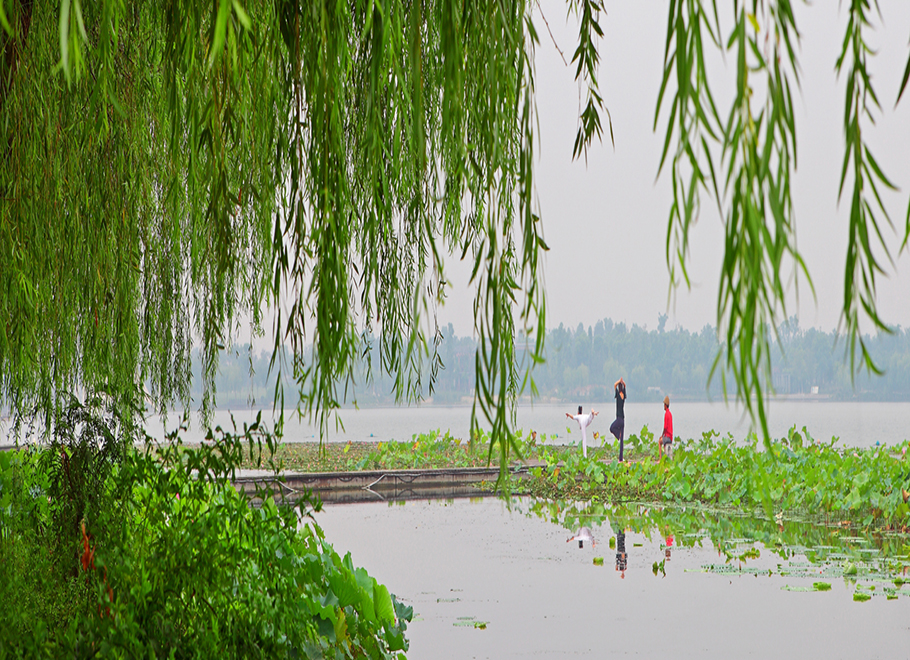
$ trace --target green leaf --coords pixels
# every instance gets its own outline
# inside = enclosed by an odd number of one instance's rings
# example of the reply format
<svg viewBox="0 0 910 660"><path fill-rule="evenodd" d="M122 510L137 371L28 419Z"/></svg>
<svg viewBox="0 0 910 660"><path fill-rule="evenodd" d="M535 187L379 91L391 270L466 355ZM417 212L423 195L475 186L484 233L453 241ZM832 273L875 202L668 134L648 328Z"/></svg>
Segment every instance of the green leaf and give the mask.
<svg viewBox="0 0 910 660"><path fill-rule="evenodd" d="M362 598L362 591L357 584L352 573L346 571L333 571L327 576L333 593L338 601L339 607L343 608L361 602Z"/></svg>
<svg viewBox="0 0 910 660"><path fill-rule="evenodd" d="M209 67L212 66L223 50L226 36L227 24L231 7L231 0L220 0L217 10L212 44L212 48L209 59Z"/></svg>
<svg viewBox="0 0 910 660"><path fill-rule="evenodd" d="M233 8L241 25L249 32L252 28L252 21L238 0L233 0Z"/></svg>
<svg viewBox="0 0 910 660"><path fill-rule="evenodd" d="M61 64L68 83L70 80L69 46L70 10L70 0L61 0L59 22L59 33L61 57Z"/></svg>
<svg viewBox="0 0 910 660"><path fill-rule="evenodd" d="M6 32L8 36L13 40L16 36L9 22L5 11L4 4L5 4L4 0L0 0L0 24Z"/></svg>
<svg viewBox="0 0 910 660"><path fill-rule="evenodd" d="M760 31L760 26L754 14L748 12L747 17L749 21L756 33Z"/></svg>
<svg viewBox="0 0 910 660"><path fill-rule="evenodd" d="M373 599L376 615L382 622L394 623L395 613L392 601L388 590L386 586L376 582L374 588Z"/></svg>

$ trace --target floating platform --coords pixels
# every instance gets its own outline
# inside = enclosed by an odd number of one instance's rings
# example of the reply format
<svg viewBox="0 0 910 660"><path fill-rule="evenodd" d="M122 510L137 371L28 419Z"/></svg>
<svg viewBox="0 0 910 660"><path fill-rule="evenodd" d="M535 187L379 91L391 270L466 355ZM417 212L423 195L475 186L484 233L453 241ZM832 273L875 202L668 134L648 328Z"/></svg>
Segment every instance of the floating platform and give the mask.
<svg viewBox="0 0 910 660"><path fill-rule="evenodd" d="M309 492L325 503L349 503L375 501L400 501L418 499L441 499L471 497L484 497L492 493L477 486L484 482L490 484L495 483L500 473L499 468L468 468L377 470L351 472L289 473L276 477L270 474L247 474L234 479L235 487L253 497L263 488L272 488L276 495L280 492L284 498L300 497ZM514 478L522 479L528 475L528 465L510 466L509 473Z"/></svg>

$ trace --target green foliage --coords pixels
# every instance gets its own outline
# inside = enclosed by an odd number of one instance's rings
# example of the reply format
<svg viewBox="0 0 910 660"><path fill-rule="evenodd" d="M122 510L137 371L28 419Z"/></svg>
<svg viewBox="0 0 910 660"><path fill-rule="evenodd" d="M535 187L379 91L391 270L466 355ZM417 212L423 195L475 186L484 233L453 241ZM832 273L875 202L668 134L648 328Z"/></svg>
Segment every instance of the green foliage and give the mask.
<svg viewBox="0 0 910 660"><path fill-rule="evenodd" d="M654 576L658 576L657 575L659 571L661 573L662 577L666 577L665 560L662 560L659 562L656 561L652 563L652 572Z"/></svg>
<svg viewBox="0 0 910 660"><path fill-rule="evenodd" d="M864 33L874 29L869 20L873 10L867 0L851 0L849 8L849 18L836 68L839 75L848 64L844 120L845 151L839 190L839 200L843 193L849 171L852 175L853 187L850 202L850 225L845 274L842 322L846 329L851 366L862 366L875 373L880 372L859 330L860 318L867 318L880 332L892 332L879 314L876 301L876 276L886 274L873 251L873 235L889 262L893 262L882 233L879 218L883 216L890 226L891 221L883 204L879 187L897 190L875 159L863 134L863 123L874 124L873 111L881 109L872 81L868 60L875 53L866 42ZM910 215L903 244L910 235ZM859 343L860 356L855 355ZM876 206L882 216L877 216ZM907 82L905 77L901 90Z"/></svg>
<svg viewBox="0 0 910 660"><path fill-rule="evenodd" d="M366 470L431 469L480 467L487 468L491 462L491 445L494 455L498 446L488 433L482 433L472 439L466 440L454 437L449 431L436 430L426 433L414 434L411 440L403 442L393 441L386 442L330 443L321 447L313 443L283 443L277 446L271 460L285 470L303 472L336 472ZM511 440L518 451L518 456L525 459L534 460L538 454L537 440L531 436L525 436L520 429ZM255 462L243 457L242 466L248 468L256 467ZM545 435L539 440L546 441Z"/></svg>
<svg viewBox="0 0 910 660"><path fill-rule="evenodd" d="M602 131L600 112L604 110L603 101L598 89L597 72L599 61L599 54L595 40L603 37L603 31L599 23L600 12L606 13L602 0L570 0L570 5L579 15L579 42L572 59L572 63L577 63L575 76L586 83L587 97L584 109L581 113L579 125L573 149L573 158L577 158L583 152L587 159L587 149L594 137L601 139ZM611 142L614 142L612 123L608 113Z"/></svg>
<svg viewBox="0 0 910 660"><path fill-rule="evenodd" d="M485 434L471 441L464 442L454 437L447 431L443 434L440 429L435 432L414 435L411 442L382 442L363 459L351 467L355 469L427 469L451 467L475 467L488 465L491 450L490 437Z"/></svg>
<svg viewBox="0 0 910 660"><path fill-rule="evenodd" d="M737 398L760 426L765 442L770 442L762 393L771 390L771 343L779 322L787 317L784 279L788 265L812 283L796 242L796 228L791 195L791 180L797 165L797 140L791 88L799 83L798 45L800 36L790 0L733 0L732 27L721 26L717 0L672 0L669 7L663 78L657 102L655 130L663 108L669 107L661 171L672 153L669 167L674 196L668 221L667 260L674 285L680 276L689 285L686 265L690 231L701 211L701 194L706 194L716 205L725 227L724 258L718 293L717 324L725 345L717 355L712 373L721 376L726 394L726 375L732 374ZM890 260L872 201L887 218L878 187L894 188L872 155L862 134L862 121L874 121L870 110L879 108L866 58L874 54L863 37L873 10L867 0L849 2L849 19L836 69L841 72L849 55L852 62L846 85L845 152L841 189L852 162L853 188L844 291L843 322L849 348L851 373L861 364L871 371L878 371L860 331L860 317L868 318L879 331L890 331L876 308L876 275L884 272L874 255L870 237L874 235ZM736 78L734 98L726 119L722 119L709 83L706 45L733 56ZM910 236L909 213L903 247ZM855 357L858 342L862 360Z"/></svg>
<svg viewBox="0 0 910 660"><path fill-rule="evenodd" d="M234 342L246 318L258 335L265 306L273 308L273 369L295 378L301 409L325 426L353 380L359 337L375 330L382 339L378 368L394 376L397 397L413 398L423 384L422 366L437 372L435 309L445 296L444 257L453 254L472 261L476 297L475 412L489 423L506 457L512 404L521 385L516 375L515 335L540 336L527 358L535 361L543 348L544 309L538 257L545 248L540 220L532 207L535 123L533 57L537 36L528 4L520 1L312 2L71 1L3 1L0 113L5 149L0 161L0 316L17 322L0 330L0 397L17 415L54 408L59 392L106 387L125 396L148 386L156 410L178 403L189 408L191 335L202 343L203 412L215 402L214 378L219 352ZM586 18L583 76L596 94L595 2L577 8ZM596 111L585 115L586 126L598 126ZM586 131L585 144L599 133Z"/></svg>
<svg viewBox="0 0 910 660"><path fill-rule="evenodd" d="M48 552L57 529L71 522L52 513L65 496L52 490L43 454L48 449L30 449L0 454L0 527L4 542L0 553L0 603L6 613L0 631L0 642L7 653L25 657L100 656L133 657L395 657L408 646L403 633L413 613L363 570L335 553L312 518L314 507L307 497L291 504L276 502L274 493L260 490L255 508L229 481L241 455L262 464L276 441L257 422L239 433L216 431L203 448L184 449L175 433L160 449L148 443L144 451L127 450L113 466L97 496L102 501L81 520L83 546L66 561L53 561Z"/></svg>
<svg viewBox="0 0 910 660"><path fill-rule="evenodd" d="M355 381L354 363L365 337L379 336L378 370L393 375L396 398L415 398L441 370L434 311L446 294L445 255L471 260L475 298L474 431L483 419L496 440L503 475L510 455L516 395L537 388L519 362L542 363L546 320L540 256L547 248L533 202L536 124L534 55L538 40L532 3L521 0L282 2L67 0L3 0L0 4L0 131L0 318L15 320L0 326L0 402L18 415L52 411L65 391L109 389L129 405L146 385L159 412L176 403L189 407L191 336L202 344L203 413L215 403L214 379L220 351L236 341L243 318L258 335L266 306L272 310L273 369L297 382L298 406L324 429ZM732 26L722 26L716 0L672 0L669 5L664 64L655 120L668 108L666 141L658 170L669 167L674 199L668 219L667 258L673 284L685 279L689 234L706 193L716 204L727 229L716 320L725 344L715 363L768 437L762 393L770 389L770 341L785 314L785 264L807 275L797 247L789 184L796 167L796 138L791 87L797 82L799 34L790 0L733 0ZM861 317L886 330L875 305L874 235L881 241L879 187L893 187L871 154L861 129L878 105L868 60L869 1L853 0L838 69L847 70L844 178L850 169L853 182L843 315L853 370L858 341L863 365L876 369L858 329ZM587 89L574 148L576 158L602 133L602 99L597 80L603 0L568 0L579 27L575 76ZM721 54L735 54L735 101L722 119L708 80L711 44ZM274 400L283 409L283 389L274 390Z"/></svg>
<svg viewBox="0 0 910 660"><path fill-rule="evenodd" d="M651 459L656 449L643 459L621 464L615 461L604 464L594 452L587 460L574 451L541 448L541 456L548 468L533 478L529 487L531 493L548 497L611 500L645 500L706 503L746 510L761 508L770 519L776 513L798 514L826 520L847 520L860 525L904 529L910 522L910 507L901 494L910 484L910 468L906 460L907 442L895 448L877 447L866 449L838 448L835 439L828 443L814 442L805 428L799 433L794 426L786 437L762 449L753 434L746 443L736 443L731 435L721 440L715 432L706 432L701 439L674 442L674 458L657 463Z"/></svg>
<svg viewBox="0 0 910 660"><path fill-rule="evenodd" d="M733 375L738 397L769 438L762 392L771 389L770 334L776 331L777 318L786 318L786 295L782 273L784 259L792 259L808 279L808 273L797 249L789 182L796 163L796 137L789 77L799 80L794 44L799 38L790 2L751 2L734 1L734 24L725 40L714 1L712 21L700 2L679 2L670 4L667 47L658 115L665 90L675 68L677 88L671 107L663 158L675 138L676 148L671 167L674 195L667 238L667 260L673 274L677 263L688 286L686 267L689 231L700 211L699 194L703 190L714 197L725 226L725 254L718 295L717 323L725 342L724 350L718 353L711 374L723 363L719 374L724 381L728 369ZM735 55L736 93L726 121L721 119L708 83L704 45L709 42ZM721 159L717 168L710 142L721 145Z"/></svg>
<svg viewBox="0 0 910 660"><path fill-rule="evenodd" d="M122 416L109 397L102 394L93 396L84 403L71 395L68 402L57 415L51 428L48 445L40 454L41 470L47 477L47 495L50 507L55 546L52 550L58 563L70 564L81 539L80 528L85 519L106 525L112 512L104 509L119 509L125 495L126 485L111 479L112 473L119 468L128 445L136 438L135 428L131 427L132 414Z"/></svg>

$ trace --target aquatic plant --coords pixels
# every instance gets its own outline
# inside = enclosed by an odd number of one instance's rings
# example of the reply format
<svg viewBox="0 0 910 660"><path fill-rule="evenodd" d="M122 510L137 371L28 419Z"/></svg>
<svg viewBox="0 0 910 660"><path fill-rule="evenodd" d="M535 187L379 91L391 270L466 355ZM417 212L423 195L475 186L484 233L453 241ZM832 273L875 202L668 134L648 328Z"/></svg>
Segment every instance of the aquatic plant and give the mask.
<svg viewBox="0 0 910 660"><path fill-rule="evenodd" d="M512 441L520 457L531 464L529 479L511 484L512 492L523 492L547 498L610 501L696 502L751 512L760 507L769 519L777 515L799 516L903 531L910 523L910 505L904 497L910 492L910 468L905 457L909 442L897 446L857 449L840 446L836 439L818 443L806 429L790 428L786 437L764 446L753 433L742 442L710 430L697 439L676 439L673 459L656 462L654 436L646 425L626 440L626 463L616 462L617 442L602 437L585 458L574 445L548 445L548 436L517 431ZM491 436L482 432L466 440L441 429L416 435L404 442L359 443L330 447L318 458L316 446L284 445L276 448L276 457L290 469L313 471L477 467L489 465Z"/></svg>
<svg viewBox="0 0 910 660"><path fill-rule="evenodd" d="M547 465L533 470L528 489L531 494L559 499L642 500L677 502L699 502L750 510L761 507L769 519L782 512L831 521L845 520L865 526L904 530L910 522L910 506L903 495L910 486L910 467L906 459L908 441L896 447L881 446L864 449L839 447L835 438L825 443L815 442L805 428L798 432L793 426L787 436L766 446L753 435L739 443L729 434L723 439L714 431L705 432L701 438L684 442L677 439L673 459L656 462L648 455L626 463L604 462L602 454L595 452L587 459L563 448L540 447L539 456Z"/></svg>
<svg viewBox="0 0 910 660"><path fill-rule="evenodd" d="M787 518L772 519L696 504L606 503L592 500L584 501L542 500L537 498L519 501L518 507L523 508L527 515L542 518L570 530L584 524L597 531L598 527L611 529L614 535L622 532L639 534L652 542L659 541L662 550L674 546L692 548L707 545L717 551L717 562L703 564L698 570L709 573L727 575L775 576L787 580L782 588L789 591L830 591L832 580L843 580L849 592L864 594L877 594L892 598L910 596L910 589L904 589L906 575L910 572L910 544L905 534L864 532L839 525L824 526L814 522ZM650 566L654 575L666 574L665 557ZM663 541L672 536L671 544Z"/></svg>
<svg viewBox="0 0 910 660"><path fill-rule="evenodd" d="M469 439L458 438L448 430L438 429L413 435L410 440L396 441L325 444L321 448L314 443L285 443L276 447L275 460L289 471L324 472L394 469L429 469L471 467L486 467L490 465L490 435L482 431ZM513 442L519 456L525 458L536 458L537 439L520 430L514 435ZM252 462L246 461L243 467L253 467Z"/></svg>

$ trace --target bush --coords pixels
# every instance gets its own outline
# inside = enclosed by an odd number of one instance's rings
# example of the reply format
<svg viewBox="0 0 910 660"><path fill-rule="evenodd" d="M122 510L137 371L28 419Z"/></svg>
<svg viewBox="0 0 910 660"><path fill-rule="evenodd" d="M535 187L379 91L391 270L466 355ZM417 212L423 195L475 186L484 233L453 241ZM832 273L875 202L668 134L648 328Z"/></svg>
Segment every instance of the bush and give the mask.
<svg viewBox="0 0 910 660"><path fill-rule="evenodd" d="M404 632L412 612L349 558L339 558L310 514L320 506L306 497L295 503L284 503L265 491L258 493L255 506L232 486L230 476L247 450L261 465L264 445L273 451L276 440L256 423L239 434L217 431L200 450L186 450L175 435L162 449L148 442L143 452L126 446L88 499L96 503L86 508L74 531L72 516L59 513L74 506L62 489L47 453L58 448L27 449L0 455L0 607L5 615L0 627L0 650L18 657L48 657L393 657L408 647ZM79 540L77 552L57 552L58 540L72 536Z"/></svg>

